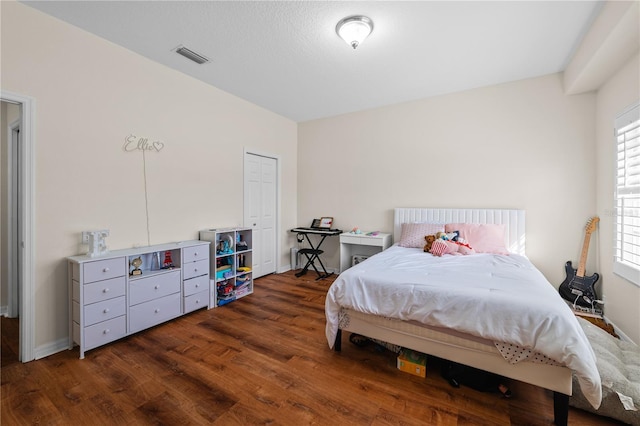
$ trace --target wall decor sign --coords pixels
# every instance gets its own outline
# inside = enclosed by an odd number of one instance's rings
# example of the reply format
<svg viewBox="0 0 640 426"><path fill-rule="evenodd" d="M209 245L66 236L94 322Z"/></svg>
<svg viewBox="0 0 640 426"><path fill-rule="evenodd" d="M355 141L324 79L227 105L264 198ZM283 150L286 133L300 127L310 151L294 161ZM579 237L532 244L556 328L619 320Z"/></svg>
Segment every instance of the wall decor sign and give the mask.
<svg viewBox="0 0 640 426"><path fill-rule="evenodd" d="M125 152L142 152L143 173L144 185L145 207L147 234L147 244L151 246L148 196L146 164L146 152L160 152L165 146L164 142L158 141L150 141L149 138L143 137L139 137L134 134L130 134L125 137L123 148Z"/></svg>
<svg viewBox="0 0 640 426"><path fill-rule="evenodd" d="M137 136L133 134L129 134L125 139L124 147L123 147L126 152L143 151L143 152L147 151L160 152L164 148L165 144L160 141L151 141L147 138Z"/></svg>

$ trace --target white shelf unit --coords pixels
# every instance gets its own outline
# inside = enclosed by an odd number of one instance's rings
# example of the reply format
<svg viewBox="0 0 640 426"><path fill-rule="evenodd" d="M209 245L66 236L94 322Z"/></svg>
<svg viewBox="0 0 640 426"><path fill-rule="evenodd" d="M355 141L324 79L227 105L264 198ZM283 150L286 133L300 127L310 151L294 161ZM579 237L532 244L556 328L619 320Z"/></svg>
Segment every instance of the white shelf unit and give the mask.
<svg viewBox="0 0 640 426"><path fill-rule="evenodd" d="M212 289L210 293L211 300L209 302L211 306L221 306L253 293L252 260L253 241L251 228L238 227L240 228L226 228L212 229L200 231L199 239L210 242L210 280Z"/></svg>
<svg viewBox="0 0 640 426"><path fill-rule="evenodd" d="M69 315L69 348L73 349L74 343L79 344L81 360L86 351L148 328L208 305L209 297L209 242L195 240L113 251L94 257L84 255L67 257L69 289L71 307ZM131 262L138 257L141 261L138 274Z"/></svg>
<svg viewBox="0 0 640 426"><path fill-rule="evenodd" d="M342 233L340 236L340 272L344 272L347 269L352 266L353 256L359 256L365 258L381 252L392 245L392 236L388 233L380 233L374 235L347 233Z"/></svg>

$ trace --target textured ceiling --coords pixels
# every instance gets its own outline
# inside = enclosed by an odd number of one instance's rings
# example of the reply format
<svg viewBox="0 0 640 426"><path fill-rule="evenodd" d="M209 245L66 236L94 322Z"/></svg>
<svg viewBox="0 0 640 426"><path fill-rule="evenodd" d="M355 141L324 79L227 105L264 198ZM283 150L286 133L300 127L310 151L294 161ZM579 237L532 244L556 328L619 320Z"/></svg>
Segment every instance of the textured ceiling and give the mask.
<svg viewBox="0 0 640 426"><path fill-rule="evenodd" d="M26 4L232 94L299 122L553 73L563 70L601 6L601 2L567 1L504 1L500 2L412 1L365 1L359 2L313 1L25 1ZM374 21L374 32L355 52L335 34L335 26L340 19L353 14L364 14ZM197 65L172 51L181 44L211 59L209 64Z"/></svg>

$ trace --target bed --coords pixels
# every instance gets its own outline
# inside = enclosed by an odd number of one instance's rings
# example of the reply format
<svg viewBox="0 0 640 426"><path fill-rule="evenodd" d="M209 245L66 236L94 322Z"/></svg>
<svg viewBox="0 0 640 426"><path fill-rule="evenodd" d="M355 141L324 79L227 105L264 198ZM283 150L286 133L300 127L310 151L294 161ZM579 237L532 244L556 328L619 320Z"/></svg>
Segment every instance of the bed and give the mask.
<svg viewBox="0 0 640 426"><path fill-rule="evenodd" d="M525 256L525 214L523 210L477 209L396 208L394 214L394 246L343 272L334 282L328 291L325 305L327 341L330 347L340 351L342 331L348 331L484 370L551 390L554 396L554 422L559 425L567 424L569 397L572 393L572 370L576 374L583 394L595 409L600 405L602 391L593 351L575 316L553 287ZM410 230L438 229L448 223L447 232L456 227L466 229L481 252L470 255L452 255L435 256L412 244L402 247ZM504 252L485 242L491 240L495 243L496 235L503 239ZM490 230L481 244L475 229Z"/></svg>

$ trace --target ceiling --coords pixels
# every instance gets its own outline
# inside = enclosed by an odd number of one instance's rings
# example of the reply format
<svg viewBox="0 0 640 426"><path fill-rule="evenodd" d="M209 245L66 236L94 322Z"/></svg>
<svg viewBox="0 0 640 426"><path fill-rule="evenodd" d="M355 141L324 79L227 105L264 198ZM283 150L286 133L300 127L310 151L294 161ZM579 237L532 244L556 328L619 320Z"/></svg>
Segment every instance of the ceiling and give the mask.
<svg viewBox="0 0 640 426"><path fill-rule="evenodd" d="M603 2L585 1L469 1L359 1L353 2L331 1L23 1L29 5L137 53L295 121L300 122L554 73L564 70L591 23L601 8ZM355 14L364 14L374 21L374 32L355 51L336 35L335 26L340 19ZM173 52L181 44L211 59L207 64L199 65Z"/></svg>

